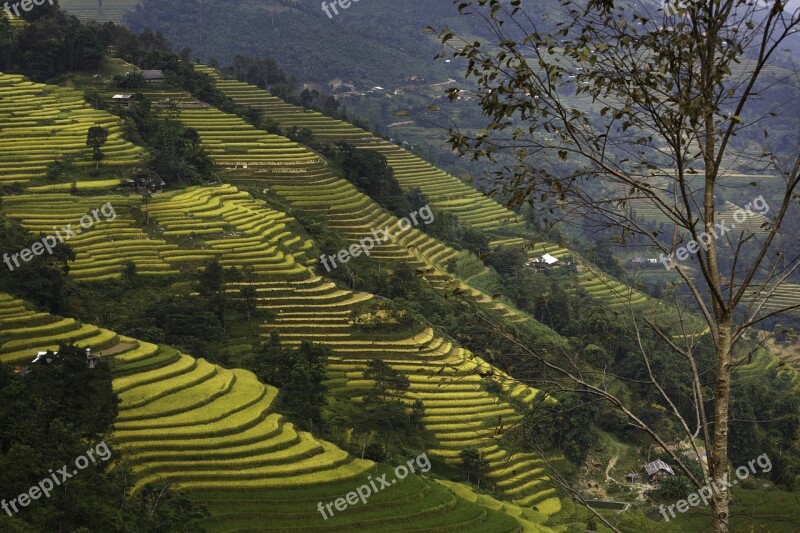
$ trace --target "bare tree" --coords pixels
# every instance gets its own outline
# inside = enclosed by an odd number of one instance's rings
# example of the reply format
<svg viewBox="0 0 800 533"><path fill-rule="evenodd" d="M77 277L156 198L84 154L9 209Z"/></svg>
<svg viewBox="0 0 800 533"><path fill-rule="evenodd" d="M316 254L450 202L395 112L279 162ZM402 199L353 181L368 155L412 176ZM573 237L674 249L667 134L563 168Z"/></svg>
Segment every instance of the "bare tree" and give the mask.
<svg viewBox="0 0 800 533"><path fill-rule="evenodd" d="M774 294L782 285L798 278L798 236L782 232L784 224L796 216L796 191L800 179L799 134L772 140L769 128L787 112L786 89L797 89L797 76L783 49L796 41L800 11L786 12L784 3L774 0L668 0L661 5L623 0L563 1L546 17L533 18L518 0L456 0L460 13L478 18L489 42L468 41L445 29L438 32L447 54L466 61L468 80L474 82L488 125L478 133L451 129L451 142L461 155L489 159L501 164L495 183L513 207L529 204L563 213L565 222L580 220L617 231L622 238L646 243L667 267L675 269L690 296L691 307L680 309L671 331L651 317L630 311L636 329L645 324L687 365L694 397L692 417L681 412L652 369L644 343L639 348L648 372L647 383L660 396L691 442L699 436L708 451L709 467L701 479L690 471L684 458L668 450L666 440L607 389L606 381L538 354L546 368L611 403L664 448L697 488L712 482L722 488L729 472L728 438L733 369L743 361L735 349L750 327L799 307L775 305ZM720 211L721 199L736 172L770 174L771 206L762 195L753 199L766 217L755 216L752 203L728 221ZM714 494L711 504L715 532L729 531L729 491L724 488ZM714 368L699 369L696 351L700 337L707 335L713 340ZM690 328L687 311L703 318L703 328ZM657 227L638 214L646 210L663 223ZM703 387L701 376L707 369L714 377L710 388ZM459 88L449 90L451 100L459 98L464 92ZM757 179L751 184L768 186Z"/></svg>

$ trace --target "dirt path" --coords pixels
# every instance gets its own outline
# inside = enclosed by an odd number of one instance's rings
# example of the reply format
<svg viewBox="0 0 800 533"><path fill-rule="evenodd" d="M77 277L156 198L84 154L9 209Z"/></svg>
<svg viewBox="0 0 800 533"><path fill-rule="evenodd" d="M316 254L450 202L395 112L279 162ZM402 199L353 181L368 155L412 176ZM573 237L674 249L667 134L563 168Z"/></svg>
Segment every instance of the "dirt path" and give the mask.
<svg viewBox="0 0 800 533"><path fill-rule="evenodd" d="M615 455L609 462L606 468L605 473L605 481L607 482L612 481L616 482L617 481L612 478L611 478L609 473L611 469L613 469L616 464L618 460L618 455Z"/></svg>
<svg viewBox="0 0 800 533"><path fill-rule="evenodd" d="M444 82L439 83L435 84L432 84L431 87L436 87L446 85L453 82L457 81L451 78Z"/></svg>
<svg viewBox="0 0 800 533"><path fill-rule="evenodd" d="M121 342L105 350L101 351L98 355L103 357L113 355L127 350L138 346L134 343Z"/></svg>

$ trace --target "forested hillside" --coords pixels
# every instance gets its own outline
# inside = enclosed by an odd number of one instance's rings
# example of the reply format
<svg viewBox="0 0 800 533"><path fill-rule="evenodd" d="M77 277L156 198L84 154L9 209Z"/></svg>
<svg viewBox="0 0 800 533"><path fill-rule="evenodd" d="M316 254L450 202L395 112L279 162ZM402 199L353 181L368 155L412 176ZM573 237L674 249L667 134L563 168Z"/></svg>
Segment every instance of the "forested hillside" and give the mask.
<svg viewBox="0 0 800 533"><path fill-rule="evenodd" d="M712 519L701 505L670 520L657 509L695 495L694 479L708 470L700 422L714 406L696 400L715 388L715 333L673 271L637 266L618 249L640 245L569 214L553 225L531 203L501 201L425 159L423 151L375 134L364 122L351 123L340 100L298 82L402 83L408 75L443 80L464 66L428 61L441 47L434 35L418 37L421 25L444 23L469 36L493 37L457 15L450 3L363 1L331 19L315 3L244 0L226 4L147 0L125 19L141 33L110 23L83 22L52 7L0 25L0 392L0 531L435 531L540 532L708 530ZM730 406L729 463L751 467L733 493L731 528L794 532L800 464L800 366L790 314L743 333L731 378L736 395ZM720 216L734 217L757 240L769 231L770 215L762 203L778 204L779 182L731 161L723 197L712 198ZM63 6L85 18L122 19L125 2L99 4L65 0ZM621 212L665 235L669 219L638 197ZM798 285L786 284L768 302L776 309L800 301ZM623 191L602 180L583 190L603 203ZM42 495L49 475L63 465L63 490ZM559 216L566 206L543 192L537 198ZM676 357L674 347L690 345L691 358ZM761 200L743 190L760 182ZM736 269L726 249L718 263ZM195 58L218 60L210 67ZM531 17L547 6L531 6Z"/></svg>
<svg viewBox="0 0 800 533"><path fill-rule="evenodd" d="M199 3L192 0L171 1L149 0L123 18L132 28L138 30L150 29L163 33L177 49L190 48L194 56L206 61L212 58L229 65L236 55L293 58L282 66L300 82L316 82L324 84L336 79L354 82L364 86L395 84L407 76L417 75L432 79L446 79L446 69L429 62L438 49L433 39L419 38L419 32L426 24L424 16L434 9L453 14L447 2L424 6L418 2L405 2L400 5L375 2L371 7L367 1L351 17L329 20L317 2L296 2L239 0L223 4ZM65 8L87 16L94 16L94 5L84 8L83 3L69 0L63 3ZM303 37L310 34L317 36L313 42ZM382 15L378 23L369 13Z"/></svg>

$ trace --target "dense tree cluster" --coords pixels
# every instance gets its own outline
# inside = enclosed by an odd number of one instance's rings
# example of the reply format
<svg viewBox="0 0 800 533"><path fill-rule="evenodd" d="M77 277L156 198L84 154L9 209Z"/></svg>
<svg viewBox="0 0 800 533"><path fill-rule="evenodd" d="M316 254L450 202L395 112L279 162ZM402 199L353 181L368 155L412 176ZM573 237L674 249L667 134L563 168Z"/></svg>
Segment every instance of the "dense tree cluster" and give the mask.
<svg viewBox="0 0 800 533"><path fill-rule="evenodd" d="M126 139L132 142L146 146L149 154L145 167L147 172L160 178L168 187L183 186L201 183L213 179L213 162L201 146L199 136L196 130L184 127L179 121L153 108L152 101L141 95L135 95L130 108L114 110L121 116Z"/></svg>
<svg viewBox="0 0 800 533"><path fill-rule="evenodd" d="M296 90L298 85L295 79L285 73L273 58L256 58L240 55L236 55L231 66L221 70L239 80L269 91L276 96L288 101L296 98Z"/></svg>
<svg viewBox="0 0 800 533"><path fill-rule="evenodd" d="M133 496L128 495L132 478L128 465L116 463L120 459L106 442L117 414L118 399L112 388L112 372L106 361L100 359L94 368L89 367L84 349L62 345L56 354L51 352L39 362L27 365L22 372L15 372L0 363L0 494L9 499L25 492L49 476L48 467L55 471L65 465L71 469L77 457L86 456L88 448L97 451L94 462L73 475L47 497L42 496L25 507L18 506L20 512L10 519L5 512L0 513L0 530L29 532L50 531L105 531L114 532L173 531L187 527L200 531L197 521L206 516L204 509L197 507L184 496L162 487L148 486ZM151 496L155 492L163 493L158 502Z"/></svg>
<svg viewBox="0 0 800 533"><path fill-rule="evenodd" d="M336 170L346 179L352 183L359 189L392 213L399 217L407 216L412 209L411 203L394 176L394 172L383 155L375 151L369 150L360 150L348 143L340 142L335 144L323 144L317 147L321 153L326 156Z"/></svg>
<svg viewBox="0 0 800 533"><path fill-rule="evenodd" d="M731 459L732 465L742 465L764 453L771 458L773 467L769 474L774 482L790 489L796 489L800 478L800 460L798 456L800 449L800 399L790 378L785 374L780 374L774 369L770 369L758 380L737 379L737 386L741 388L742 394L733 401L731 406L732 416L730 439Z"/></svg>
<svg viewBox="0 0 800 533"><path fill-rule="evenodd" d="M89 22L81 23L76 17L67 15L60 10L57 3L47 2L23 14L27 24L19 28L12 27L6 17L0 17L0 72L18 72L40 82L52 79L68 72L95 69L103 58L107 48L111 41L112 25Z"/></svg>
<svg viewBox="0 0 800 533"><path fill-rule="evenodd" d="M289 416L301 427L308 430L314 429L318 431L324 428L323 411L326 404L327 388L325 384L328 357L333 353L330 348L305 341L295 349L287 348L283 346L277 333L273 333L269 341L261 345L254 362L254 370L261 380L281 389L275 403L278 409Z"/></svg>
<svg viewBox="0 0 800 533"><path fill-rule="evenodd" d="M257 309L256 295L252 287L244 287L238 293L228 290L230 283L251 279L252 274L249 269L224 268L217 260L206 262L198 271L191 291L181 290L168 291L150 302L119 326L129 335L149 342L170 344L188 353L203 355L221 363L227 363L226 346L233 334L231 324L235 326L236 331L249 330L250 326L271 316L268 312ZM125 282L130 290L136 290L140 283L134 274L131 280ZM258 334L247 331L248 338Z"/></svg>
<svg viewBox="0 0 800 533"><path fill-rule="evenodd" d="M66 244L58 243L53 249L53 255L47 254L35 256L21 268L10 269L4 263L0 263L0 290L13 294L18 297L32 302L54 313L63 312L67 305L67 274L69 270L68 262L75 259L74 251ZM42 236L37 237L33 235L16 222L3 220L0 223L0 256L19 254L20 250L31 247L33 243L40 241Z"/></svg>
<svg viewBox="0 0 800 533"><path fill-rule="evenodd" d="M344 420L346 425L352 427L358 438L361 457L383 462L387 455L393 457L406 455L410 450L424 448L426 436L421 429L421 420L425 410L423 402L417 399L409 408L400 400L400 396L410 388L410 382L408 378L380 359L372 359L368 363L362 377L374 383L365 392L360 403L347 405L339 404L342 409L339 414Z"/></svg>
<svg viewBox="0 0 800 533"><path fill-rule="evenodd" d="M553 450L560 450L565 457L577 465L581 465L598 439L598 432L596 426L599 409L596 404L588 402L589 398L573 393L565 393L550 395L557 401L548 400L545 393L540 391L516 432L518 440L525 448L536 451Z"/></svg>

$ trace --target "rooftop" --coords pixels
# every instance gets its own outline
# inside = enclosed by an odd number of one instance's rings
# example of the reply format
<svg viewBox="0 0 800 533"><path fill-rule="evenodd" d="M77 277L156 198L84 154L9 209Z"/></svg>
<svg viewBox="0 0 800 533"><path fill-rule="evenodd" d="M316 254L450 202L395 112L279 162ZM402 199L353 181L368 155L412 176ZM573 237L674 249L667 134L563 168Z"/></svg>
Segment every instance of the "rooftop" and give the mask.
<svg viewBox="0 0 800 533"><path fill-rule="evenodd" d="M657 460L652 462L645 466L645 470L648 476L651 476L660 471L663 470L674 476L675 474L672 468L666 463L662 460Z"/></svg>
<svg viewBox="0 0 800 533"><path fill-rule="evenodd" d="M163 79L164 75L162 70L142 70L142 77L146 80L159 79Z"/></svg>

